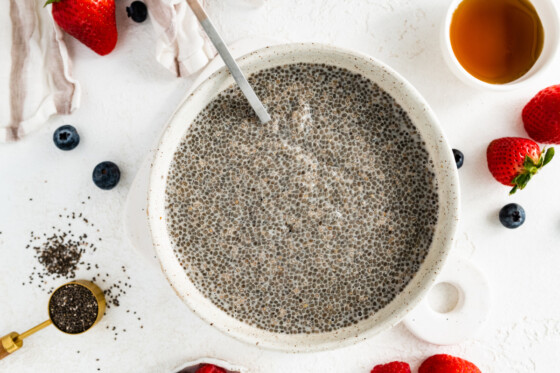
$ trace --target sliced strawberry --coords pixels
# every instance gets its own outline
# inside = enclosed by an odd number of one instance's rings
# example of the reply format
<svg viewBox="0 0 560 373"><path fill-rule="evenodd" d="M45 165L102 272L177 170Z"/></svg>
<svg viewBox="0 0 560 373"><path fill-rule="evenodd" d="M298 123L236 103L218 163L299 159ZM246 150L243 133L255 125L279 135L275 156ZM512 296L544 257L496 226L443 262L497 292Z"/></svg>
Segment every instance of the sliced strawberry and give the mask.
<svg viewBox="0 0 560 373"><path fill-rule="evenodd" d="M495 140L490 143L487 149L487 158L488 168L496 180L505 185L514 186L510 193L511 194L515 193L518 189L523 189L534 175L545 165L551 161L554 155L554 148L550 148L545 152L540 150L539 146L534 141L522 138L507 137Z"/></svg>

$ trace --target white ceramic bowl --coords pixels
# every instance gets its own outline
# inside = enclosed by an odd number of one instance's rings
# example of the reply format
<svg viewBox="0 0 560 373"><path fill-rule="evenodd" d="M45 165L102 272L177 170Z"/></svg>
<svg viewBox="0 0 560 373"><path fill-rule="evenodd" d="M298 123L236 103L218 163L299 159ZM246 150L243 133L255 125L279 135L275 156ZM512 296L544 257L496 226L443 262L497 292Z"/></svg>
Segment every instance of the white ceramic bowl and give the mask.
<svg viewBox="0 0 560 373"><path fill-rule="evenodd" d="M389 304L370 318L355 325L327 333L313 334L284 334L269 332L236 320L218 308L199 291L191 282L175 256L166 226L165 193L169 167L175 151L192 121L217 94L231 86L234 82L230 74L224 68L215 73L190 95L184 101L175 112L162 136L152 164L148 202L149 219L155 249L164 272L176 292L193 311L209 323L224 332L246 342L263 347L293 352L332 349L365 339L398 323L423 297L435 279L451 247L457 221L459 205L458 178L455 162L450 148L431 109L415 89L395 71L378 61L367 56L333 47L315 44L291 44L265 48L240 58L239 65L247 75L263 69L291 63L323 63L340 67L359 73L375 82L394 97L406 111L427 145L428 152L435 165L436 178L438 183L439 205L438 222L429 252L420 269L403 291Z"/></svg>
<svg viewBox="0 0 560 373"><path fill-rule="evenodd" d="M452 49L450 37L450 27L454 12L457 8L464 0L453 0L449 7L442 26L440 42L444 58L452 72L462 81L474 87L484 89L498 91L505 91L523 87L529 80L538 75L550 65L554 58L557 52L560 39L560 28L558 11L553 0L530 0L534 6L541 20L544 31L544 42L541 54L534 65L526 74L514 81L504 84L491 84L480 80L471 75L458 61Z"/></svg>

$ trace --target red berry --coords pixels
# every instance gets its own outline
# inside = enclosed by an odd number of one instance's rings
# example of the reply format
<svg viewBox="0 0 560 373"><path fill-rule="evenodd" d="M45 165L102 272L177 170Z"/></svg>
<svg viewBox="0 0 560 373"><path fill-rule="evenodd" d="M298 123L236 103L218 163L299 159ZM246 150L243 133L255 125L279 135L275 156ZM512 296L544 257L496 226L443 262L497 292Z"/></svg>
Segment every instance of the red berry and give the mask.
<svg viewBox="0 0 560 373"><path fill-rule="evenodd" d="M439 354L430 357L423 362L419 368L418 373L481 373L480 369L478 368L472 363L463 359L443 354Z"/></svg>
<svg viewBox="0 0 560 373"><path fill-rule="evenodd" d="M211 364L205 364L203 365L197 369L195 373L226 373L226 370L224 369Z"/></svg>
<svg viewBox="0 0 560 373"><path fill-rule="evenodd" d="M531 138L541 143L551 144L560 144L560 85L554 85L540 91L524 108L522 114L525 129Z"/></svg>
<svg viewBox="0 0 560 373"><path fill-rule="evenodd" d="M390 363L375 366L371 371L371 373L411 373L411 371L410 367L408 363L395 361Z"/></svg>
<svg viewBox="0 0 560 373"><path fill-rule="evenodd" d="M523 189L534 175L545 165L551 160L554 155L554 148L549 148L546 153L542 152L537 143L531 140L522 138L507 137L494 140L489 145L487 149L487 158L488 168L496 180L505 185L514 186L510 193L511 195L518 189Z"/></svg>
<svg viewBox="0 0 560 373"><path fill-rule="evenodd" d="M57 24L66 32L74 37L100 55L105 55L111 52L114 48L117 42L117 33L115 13L115 0L47 0L45 5L52 4L52 15Z"/></svg>

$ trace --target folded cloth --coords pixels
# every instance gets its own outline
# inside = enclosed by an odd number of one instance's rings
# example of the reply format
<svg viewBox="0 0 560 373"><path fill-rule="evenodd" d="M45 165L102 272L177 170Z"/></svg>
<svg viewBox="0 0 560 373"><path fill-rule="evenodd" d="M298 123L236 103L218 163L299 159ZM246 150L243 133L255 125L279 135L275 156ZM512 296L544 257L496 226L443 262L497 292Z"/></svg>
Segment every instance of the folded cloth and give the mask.
<svg viewBox="0 0 560 373"><path fill-rule="evenodd" d="M145 0L148 7L153 26L157 36L156 49L156 60L178 77L187 77L199 71L216 55L216 51L199 25L198 21L185 0Z"/></svg>
<svg viewBox="0 0 560 373"><path fill-rule="evenodd" d="M68 114L79 106L80 89L78 84L71 76L71 64L61 31L53 21L49 10L43 8L38 0L8 0L9 4L9 12L0 12L0 84L0 142L15 141L36 129L54 114Z"/></svg>

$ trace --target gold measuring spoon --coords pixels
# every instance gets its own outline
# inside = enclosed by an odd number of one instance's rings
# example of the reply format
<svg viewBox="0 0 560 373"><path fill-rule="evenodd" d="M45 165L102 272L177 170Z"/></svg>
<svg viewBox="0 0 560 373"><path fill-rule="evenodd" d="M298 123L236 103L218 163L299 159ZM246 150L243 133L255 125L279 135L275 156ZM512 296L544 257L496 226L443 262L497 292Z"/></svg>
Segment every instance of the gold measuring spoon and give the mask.
<svg viewBox="0 0 560 373"><path fill-rule="evenodd" d="M104 314L106 305L106 302L103 291L96 285L92 282L85 280L77 280L65 284L59 287L51 294L48 305L49 319L21 334L14 332L12 332L0 339L0 360L8 356L23 346L23 339L52 324L58 329L64 333L73 335L80 334L90 329L101 320ZM86 326L83 330L74 333L63 330L53 319L51 303L53 300L53 296L59 292L68 290L70 286L81 286L92 292L97 304L97 315L95 319L91 324ZM74 311L73 316L76 317L81 316Z"/></svg>

